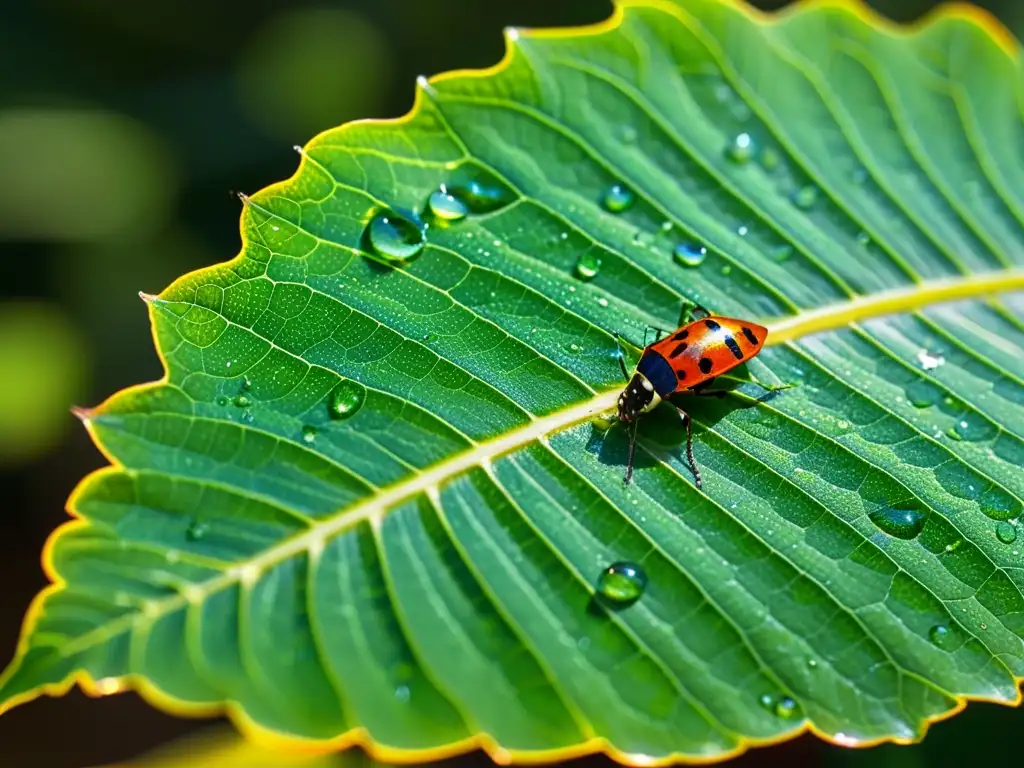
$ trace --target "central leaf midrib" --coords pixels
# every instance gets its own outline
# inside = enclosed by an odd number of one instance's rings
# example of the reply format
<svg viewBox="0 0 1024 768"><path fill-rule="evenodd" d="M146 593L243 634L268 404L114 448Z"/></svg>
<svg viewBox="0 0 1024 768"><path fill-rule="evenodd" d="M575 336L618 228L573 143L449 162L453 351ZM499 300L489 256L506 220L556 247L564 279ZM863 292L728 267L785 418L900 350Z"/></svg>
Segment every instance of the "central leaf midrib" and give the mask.
<svg viewBox="0 0 1024 768"><path fill-rule="evenodd" d="M90 647L98 635L99 642L131 628L140 617L151 620L233 584L253 582L268 567L306 551L315 543L320 543L364 521L376 522L392 508L418 494L439 486L469 469L486 464L501 456L538 439L614 409L620 391L617 387L543 417L539 417L525 425L475 445L468 450L444 460L411 478L382 489L379 495L341 510L316 525L207 581L189 588L189 599L183 594L151 602L147 611L121 617L70 642L61 648L60 657L65 658ZM1024 269L988 273L961 278L919 283L903 289L880 293L768 323L769 334L765 345L770 346L793 342L804 336L834 330L866 319L918 309L928 305L1024 289Z"/></svg>

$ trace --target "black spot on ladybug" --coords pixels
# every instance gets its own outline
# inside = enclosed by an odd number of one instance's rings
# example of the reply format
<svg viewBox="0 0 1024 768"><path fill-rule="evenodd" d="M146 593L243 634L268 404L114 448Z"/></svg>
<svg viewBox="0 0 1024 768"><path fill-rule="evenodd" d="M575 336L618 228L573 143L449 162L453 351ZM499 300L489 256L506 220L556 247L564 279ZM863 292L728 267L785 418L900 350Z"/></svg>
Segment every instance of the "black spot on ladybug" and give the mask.
<svg viewBox="0 0 1024 768"><path fill-rule="evenodd" d="M743 353L741 349L733 336L729 336L725 337L724 342L737 360L743 360Z"/></svg>
<svg viewBox="0 0 1024 768"><path fill-rule="evenodd" d="M758 340L756 335L747 327L743 327L742 331L744 335L749 342L754 345L758 344Z"/></svg>
<svg viewBox="0 0 1024 768"><path fill-rule="evenodd" d="M712 319L705 319L704 323L708 330L714 331L720 329L720 324Z"/></svg>
<svg viewBox="0 0 1024 768"><path fill-rule="evenodd" d="M672 340L677 341L681 341L687 338L689 334L688 330L681 330L672 337Z"/></svg>
<svg viewBox="0 0 1024 768"><path fill-rule="evenodd" d="M709 358L703 357L698 361L698 366L702 373L706 374L710 373L713 367L713 361Z"/></svg>
<svg viewBox="0 0 1024 768"><path fill-rule="evenodd" d="M685 380L686 376L686 371L681 369L680 369L675 372L679 381Z"/></svg>
<svg viewBox="0 0 1024 768"><path fill-rule="evenodd" d="M688 344L685 342L681 342L672 350L669 356L671 358L676 357L684 352L688 348Z"/></svg>

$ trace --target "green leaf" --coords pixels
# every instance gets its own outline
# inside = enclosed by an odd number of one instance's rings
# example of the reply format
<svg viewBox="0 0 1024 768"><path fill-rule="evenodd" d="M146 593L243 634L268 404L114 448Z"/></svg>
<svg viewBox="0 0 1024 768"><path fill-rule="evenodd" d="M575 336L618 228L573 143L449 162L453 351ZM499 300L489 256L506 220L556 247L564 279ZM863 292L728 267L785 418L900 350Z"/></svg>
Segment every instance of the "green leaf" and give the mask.
<svg viewBox="0 0 1024 768"><path fill-rule="evenodd" d="M53 536L44 559L54 583L32 608L18 656L0 682L5 707L77 682L99 694L130 686L171 711L229 711L247 731L336 748L360 742L384 759L424 759L481 746L499 758L554 758L601 749L622 760L721 757L810 728L840 744L914 739L969 698L1015 703L1024 666L1024 539L1013 541L1024 495L1024 152L1018 46L979 13L951 9L907 34L834 1L766 19L724 0L625 4L606 25L574 31L509 34L509 57L492 71L455 73L421 83L415 110L399 122L356 122L313 139L294 178L246 199L241 256L183 278L148 303L167 379L120 393L82 418L114 465L85 479L69 505L79 518ZM641 344L646 326L673 328L685 301L770 325L769 345L749 368L760 383L798 385L761 401L750 384L725 399L690 398L703 491L692 484L678 418L667 406L642 420L634 484L623 486L627 431L601 420L622 387L614 333ZM616 561L640 566L647 579L639 599L614 604L596 593L599 575Z"/></svg>

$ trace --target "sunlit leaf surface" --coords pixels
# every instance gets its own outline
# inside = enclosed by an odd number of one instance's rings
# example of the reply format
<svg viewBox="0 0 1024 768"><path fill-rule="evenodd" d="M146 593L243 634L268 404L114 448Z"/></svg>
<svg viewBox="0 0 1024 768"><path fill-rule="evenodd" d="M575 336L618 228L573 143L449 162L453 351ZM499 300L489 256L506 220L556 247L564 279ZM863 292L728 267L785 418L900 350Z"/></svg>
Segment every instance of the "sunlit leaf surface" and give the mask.
<svg viewBox="0 0 1024 768"><path fill-rule="evenodd" d="M901 33L832 2L766 20L722 0L629 4L601 27L570 32L509 34L510 57L492 72L452 74L421 83L415 113L397 123L361 122L323 133L306 146L297 176L248 199L242 221L246 247L235 261L187 276L148 302L167 381L123 392L82 417L116 466L87 478L71 502L80 518L53 537L46 561L56 582L31 612L23 645L0 690L8 706L77 679L100 694L137 684L151 700L179 711L230 711L246 728L339 746L361 741L382 757L426 758L481 745L500 758L547 757L603 749L623 759L721 756L810 727L840 743L913 739L969 697L1014 703L1024 666L1024 560L1016 528L1024 494L1024 151L1016 44L961 8ZM772 337L749 371L762 383L797 385L759 403L753 384L726 398L691 403L704 491L694 488L672 409L657 410L642 427L634 485L623 486L626 430L598 419L621 389L614 332L641 344L645 327L674 328L684 299L770 325ZM613 562L641 569L640 584L600 581Z"/></svg>

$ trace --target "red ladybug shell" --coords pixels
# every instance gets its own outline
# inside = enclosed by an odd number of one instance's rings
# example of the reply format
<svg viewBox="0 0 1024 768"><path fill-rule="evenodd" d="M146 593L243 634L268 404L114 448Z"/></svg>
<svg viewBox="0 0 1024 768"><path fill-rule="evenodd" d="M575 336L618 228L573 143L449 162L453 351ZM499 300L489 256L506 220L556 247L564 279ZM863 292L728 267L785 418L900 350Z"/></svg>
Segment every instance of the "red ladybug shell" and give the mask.
<svg viewBox="0 0 1024 768"><path fill-rule="evenodd" d="M744 320L712 315L684 326L672 334L649 346L647 350L660 354L669 364L678 378L677 391L689 389L724 373L752 358L761 350L768 332L766 327Z"/></svg>

